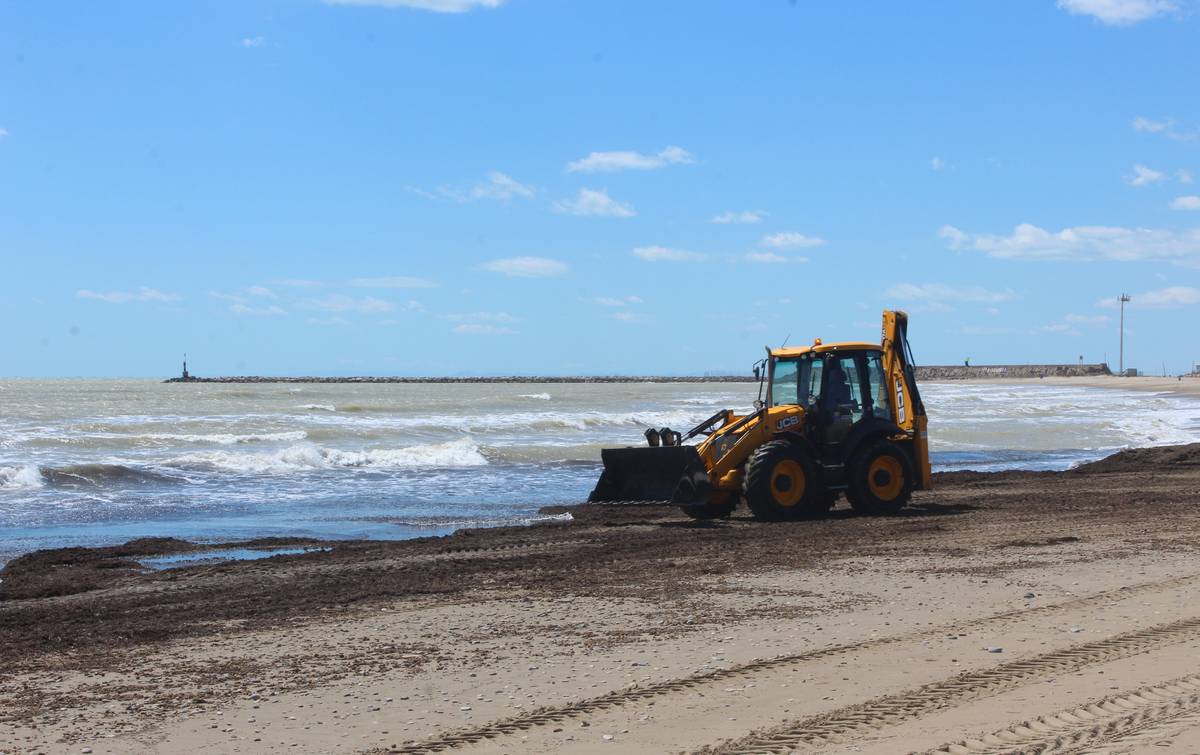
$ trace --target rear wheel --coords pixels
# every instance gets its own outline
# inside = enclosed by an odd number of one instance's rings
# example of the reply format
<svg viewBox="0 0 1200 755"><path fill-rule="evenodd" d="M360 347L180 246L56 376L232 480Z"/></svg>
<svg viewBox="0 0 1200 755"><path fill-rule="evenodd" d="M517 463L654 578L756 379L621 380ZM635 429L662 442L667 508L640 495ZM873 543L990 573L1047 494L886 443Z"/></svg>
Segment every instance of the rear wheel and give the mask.
<svg viewBox="0 0 1200 755"><path fill-rule="evenodd" d="M803 449L787 441L772 441L763 445L751 456L744 480L744 496L755 517L762 520L777 521L820 515L829 509L826 499L817 479L813 462Z"/></svg>
<svg viewBox="0 0 1200 755"><path fill-rule="evenodd" d="M897 445L888 441L878 441L857 453L849 466L847 497L856 512L869 515L886 515L898 513L910 500L914 485L914 473L908 455Z"/></svg>

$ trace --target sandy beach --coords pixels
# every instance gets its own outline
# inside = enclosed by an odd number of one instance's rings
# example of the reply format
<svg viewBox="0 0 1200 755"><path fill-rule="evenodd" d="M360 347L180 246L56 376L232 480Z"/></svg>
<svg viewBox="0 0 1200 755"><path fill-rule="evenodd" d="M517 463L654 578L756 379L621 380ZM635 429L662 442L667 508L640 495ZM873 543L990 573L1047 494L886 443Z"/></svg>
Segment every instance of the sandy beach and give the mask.
<svg viewBox="0 0 1200 755"><path fill-rule="evenodd" d="M170 542L35 554L10 563L0 586L0 744L2 752L519 752L1000 751L1059 745L1117 751L1192 752L1200 743L1200 684L1194 660L1200 645L1197 491L1200 487L1200 445L1128 452L1066 473L945 473L903 516L855 518L842 502L828 520L771 525L754 522L741 509L728 521L696 524L668 507L581 507L562 523L472 531L414 541L338 543L328 550L256 561L155 572L137 568L137 553L184 547Z"/></svg>
<svg viewBox="0 0 1200 755"><path fill-rule="evenodd" d="M975 379L968 381L974 384L1029 384L1089 387L1143 391L1193 397L1200 396L1200 377L1152 377L1082 376L1080 377L1048 377L1037 380Z"/></svg>

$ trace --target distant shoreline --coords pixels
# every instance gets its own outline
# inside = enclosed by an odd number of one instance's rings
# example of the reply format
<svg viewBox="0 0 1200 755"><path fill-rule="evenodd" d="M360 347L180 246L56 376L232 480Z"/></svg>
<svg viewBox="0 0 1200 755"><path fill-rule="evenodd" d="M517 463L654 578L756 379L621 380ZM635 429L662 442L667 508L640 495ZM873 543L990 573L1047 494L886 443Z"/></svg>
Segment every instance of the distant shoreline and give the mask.
<svg viewBox="0 0 1200 755"><path fill-rule="evenodd" d="M208 383L231 384L283 383L368 384L584 384L659 383L753 383L758 381L751 375L679 376L470 376L455 377L351 376L318 377L314 376L235 376L199 377L189 376L166 379L163 383ZM1106 364L1043 364L1037 365L921 366L917 367L917 380L1023 379L1053 377L1090 377L1111 375Z"/></svg>
<svg viewBox="0 0 1200 755"><path fill-rule="evenodd" d="M240 376L222 377L178 377L164 380L163 383L209 383L232 384L259 383L315 383L338 384L582 384L605 383L756 383L754 376L566 376L560 377L538 376L454 377L386 377L364 376L324 377L300 376L296 377Z"/></svg>

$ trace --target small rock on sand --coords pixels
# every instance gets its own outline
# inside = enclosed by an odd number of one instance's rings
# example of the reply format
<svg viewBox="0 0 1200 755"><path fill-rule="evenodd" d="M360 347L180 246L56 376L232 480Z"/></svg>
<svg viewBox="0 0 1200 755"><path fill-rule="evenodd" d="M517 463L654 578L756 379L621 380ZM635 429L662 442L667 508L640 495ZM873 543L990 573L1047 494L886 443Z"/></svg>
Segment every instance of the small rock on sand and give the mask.
<svg viewBox="0 0 1200 755"><path fill-rule="evenodd" d="M992 653L999 653L1003 652L1003 648L998 646L989 646L985 648L987 652Z"/></svg>

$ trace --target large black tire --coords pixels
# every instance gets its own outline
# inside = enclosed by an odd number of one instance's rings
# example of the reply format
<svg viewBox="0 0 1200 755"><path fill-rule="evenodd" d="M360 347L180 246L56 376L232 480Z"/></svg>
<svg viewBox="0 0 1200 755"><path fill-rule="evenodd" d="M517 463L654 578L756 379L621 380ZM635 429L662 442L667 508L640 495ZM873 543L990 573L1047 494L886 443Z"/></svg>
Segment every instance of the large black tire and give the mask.
<svg viewBox="0 0 1200 755"><path fill-rule="evenodd" d="M871 515L892 515L898 513L910 500L914 487L915 475L911 461L902 448L885 439L870 444L855 454L848 466L848 484L846 495L853 509L860 514Z"/></svg>
<svg viewBox="0 0 1200 755"><path fill-rule="evenodd" d="M736 508L738 503L737 496L726 493L714 494L713 498L701 505L681 506L682 511L691 518L699 520L706 520L730 517Z"/></svg>
<svg viewBox="0 0 1200 755"><path fill-rule="evenodd" d="M744 496L751 511L758 520L778 521L818 516L827 511L826 497L818 479L813 461L803 449L787 440L765 442L749 459L743 483Z"/></svg>

